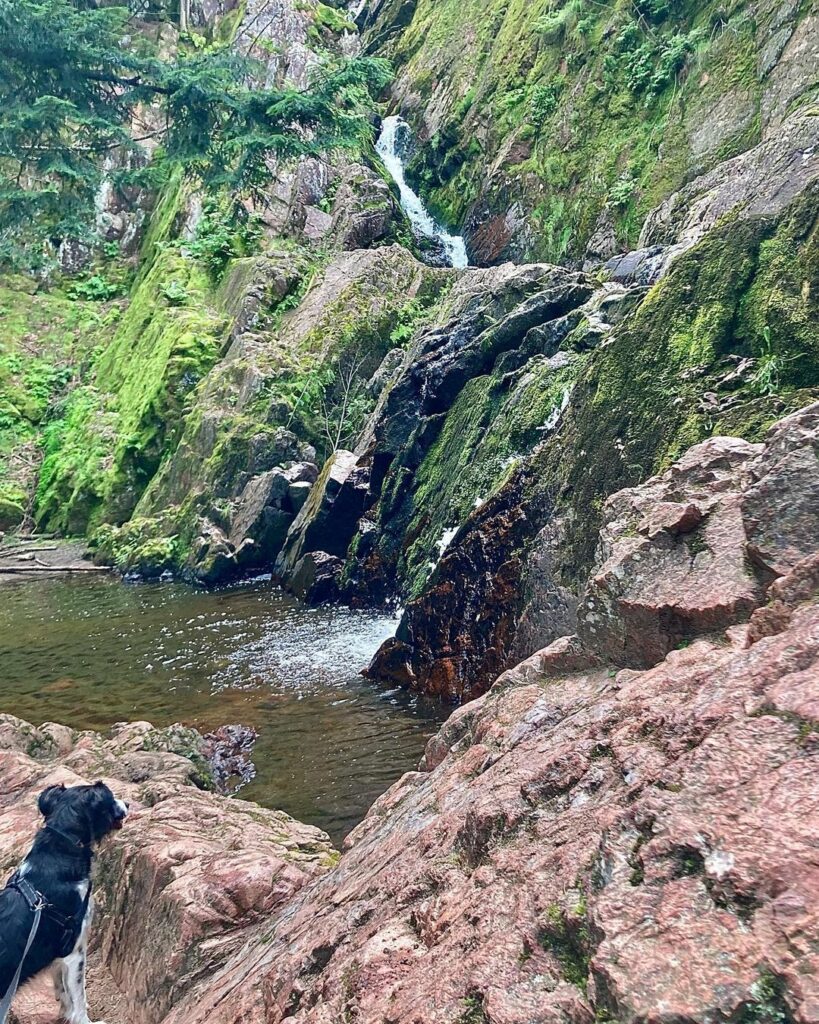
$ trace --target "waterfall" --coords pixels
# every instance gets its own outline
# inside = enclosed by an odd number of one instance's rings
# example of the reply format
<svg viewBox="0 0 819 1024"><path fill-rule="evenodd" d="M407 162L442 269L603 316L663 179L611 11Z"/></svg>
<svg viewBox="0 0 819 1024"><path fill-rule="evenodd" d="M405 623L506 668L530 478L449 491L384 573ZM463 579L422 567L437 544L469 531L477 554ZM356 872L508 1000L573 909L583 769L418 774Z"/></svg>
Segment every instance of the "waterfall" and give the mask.
<svg viewBox="0 0 819 1024"><path fill-rule="evenodd" d="M396 115L384 119L381 133L375 148L399 189L401 205L415 231L440 243L450 264L456 268L468 267L468 258L463 237L450 234L436 223L421 199L406 181L402 152L404 151L410 130L406 122Z"/></svg>

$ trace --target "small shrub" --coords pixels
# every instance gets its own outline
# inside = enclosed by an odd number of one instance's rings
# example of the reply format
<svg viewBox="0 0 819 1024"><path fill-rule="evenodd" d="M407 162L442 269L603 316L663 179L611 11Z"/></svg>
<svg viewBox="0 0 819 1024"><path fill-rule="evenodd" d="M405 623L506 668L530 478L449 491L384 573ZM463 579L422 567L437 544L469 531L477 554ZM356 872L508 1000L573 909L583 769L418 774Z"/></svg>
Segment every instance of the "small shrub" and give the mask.
<svg viewBox="0 0 819 1024"><path fill-rule="evenodd" d="M786 366L800 357L799 355L783 356L775 350L770 328L766 326L763 330L763 336L761 346L761 352L757 360L757 365L750 379L751 388L761 395L771 395L781 391L781 379Z"/></svg>
<svg viewBox="0 0 819 1024"><path fill-rule="evenodd" d="M532 90L530 105L531 118L535 124L540 124L550 118L557 109L565 81L559 76L546 83L539 84Z"/></svg>
<svg viewBox="0 0 819 1024"><path fill-rule="evenodd" d="M258 219L248 215L244 207L229 196L209 197L203 205L203 213L196 230L196 236L186 247L190 255L204 264L214 278L220 277L229 262L234 258L249 255L256 250L261 234L261 225Z"/></svg>
<svg viewBox="0 0 819 1024"><path fill-rule="evenodd" d="M162 293L169 305L174 306L181 306L185 304L188 298L187 292L183 285L177 280L172 280L162 287Z"/></svg>
<svg viewBox="0 0 819 1024"><path fill-rule="evenodd" d="M109 282L103 275L96 274L82 281L75 282L68 291L71 298L89 301L107 301L117 296L120 291L119 285Z"/></svg>
<svg viewBox="0 0 819 1024"><path fill-rule="evenodd" d="M635 182L630 174L626 173L620 175L610 189L607 196L606 205L611 208L619 208L626 207L630 202L634 196L636 188Z"/></svg>

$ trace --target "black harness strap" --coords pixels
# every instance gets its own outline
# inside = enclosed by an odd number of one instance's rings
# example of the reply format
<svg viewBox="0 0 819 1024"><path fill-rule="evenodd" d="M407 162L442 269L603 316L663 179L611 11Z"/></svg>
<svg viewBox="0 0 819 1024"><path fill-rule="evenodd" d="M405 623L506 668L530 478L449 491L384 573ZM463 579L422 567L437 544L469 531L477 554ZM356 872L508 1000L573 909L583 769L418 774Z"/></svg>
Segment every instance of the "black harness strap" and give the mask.
<svg viewBox="0 0 819 1024"><path fill-rule="evenodd" d="M6 888L12 888L18 891L24 898L30 910L34 915L33 920L24 951L14 976L0 1004L0 1021L5 1021L12 1002L20 983L24 963L32 945L39 926L42 913L48 904L42 894L31 886L25 879L15 874L9 882Z"/></svg>

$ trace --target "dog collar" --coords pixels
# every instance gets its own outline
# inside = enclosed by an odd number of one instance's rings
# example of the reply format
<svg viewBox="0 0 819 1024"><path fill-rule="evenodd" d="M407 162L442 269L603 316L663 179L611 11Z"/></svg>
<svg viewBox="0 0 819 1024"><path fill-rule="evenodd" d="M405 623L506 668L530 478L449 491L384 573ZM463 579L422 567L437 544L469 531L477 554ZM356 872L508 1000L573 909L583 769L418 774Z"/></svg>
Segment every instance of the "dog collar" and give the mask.
<svg viewBox="0 0 819 1024"><path fill-rule="evenodd" d="M77 840L53 825L46 823L44 828L63 839L73 847L87 851L91 851L91 842L86 843L81 840Z"/></svg>

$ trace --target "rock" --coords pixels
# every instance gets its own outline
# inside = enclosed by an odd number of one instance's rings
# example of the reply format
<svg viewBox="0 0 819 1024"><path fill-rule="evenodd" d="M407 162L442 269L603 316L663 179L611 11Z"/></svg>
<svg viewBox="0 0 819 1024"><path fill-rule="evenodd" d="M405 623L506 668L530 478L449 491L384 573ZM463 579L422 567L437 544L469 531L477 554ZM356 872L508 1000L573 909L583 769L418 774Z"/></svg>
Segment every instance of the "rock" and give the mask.
<svg viewBox="0 0 819 1024"><path fill-rule="evenodd" d="M780 421L769 431L764 452L752 469L754 483L744 492L741 505L750 558L767 572L781 577L802 559L814 551L819 530L819 402Z"/></svg>
<svg viewBox="0 0 819 1024"><path fill-rule="evenodd" d="M746 565L745 534L740 507L742 480L760 447L732 438L715 438L696 446L665 475L611 496L604 509L597 565L578 609L578 631L586 646L619 664L646 667L656 663L680 642L748 618L763 596L762 586Z"/></svg>
<svg viewBox="0 0 819 1024"><path fill-rule="evenodd" d="M291 506L296 514L300 512L306 502L310 492L312 484L306 481L298 481L290 484L288 490L288 499Z"/></svg>
<svg viewBox="0 0 819 1024"><path fill-rule="evenodd" d="M337 600L339 591L339 579L343 565L342 559L322 551L313 551L305 554L296 564L292 572L285 581L288 590L304 601L311 604Z"/></svg>
<svg viewBox="0 0 819 1024"><path fill-rule="evenodd" d="M329 230L342 249L347 250L366 249L395 235L396 228L403 222L403 216L386 182L363 164L350 164L343 168L340 183L334 199L333 212Z"/></svg>
<svg viewBox="0 0 819 1024"><path fill-rule="evenodd" d="M256 566L261 567L272 563L282 548L289 529L304 503L312 485L306 481L300 482L292 481L290 472L276 468L249 481L239 499L231 521L230 541L237 549L245 540L252 540L254 547L253 561Z"/></svg>
<svg viewBox="0 0 819 1024"><path fill-rule="evenodd" d="M209 764L216 789L223 794L232 795L256 776L256 770L252 760L252 753L258 734L252 727L241 725L224 725L203 736L202 755Z"/></svg>
<svg viewBox="0 0 819 1024"><path fill-rule="evenodd" d="M634 489L618 492L606 503L597 567L588 585L578 613L578 630L587 647L622 665L649 667L682 641L747 620L764 599L766 585L815 552L819 527L819 403L783 419L770 430L763 447L728 438L715 438L694 447L669 472Z"/></svg>
<svg viewBox="0 0 819 1024"><path fill-rule="evenodd" d="M190 729L155 730L146 722L117 728L109 738L92 733L71 734L57 725L36 728L4 714L0 718L0 773L4 779L0 800L0 863L5 873L24 856L37 826L36 795L51 783L79 784L103 778L121 798L131 801L131 815L124 830L107 841L100 854L95 887L97 910L92 937L89 1002L92 1010L104 1009L111 1024L159 1024L173 1005L184 1005L185 998L252 934L263 932L299 888L328 868L335 855L324 833L296 822L283 813L198 790L191 783L204 780L203 738ZM26 988L17 1000L18 1024L54 1024L56 1007L50 985ZM251 735L239 726L218 730L204 748L243 751Z"/></svg>
<svg viewBox="0 0 819 1024"><path fill-rule="evenodd" d="M722 219L732 213L741 220L763 216L772 217L780 213L819 176L819 127L809 111L801 110L792 114L775 134L733 159L723 162L674 193L648 216L640 233L640 247L676 244L675 254L683 251L696 243Z"/></svg>
<svg viewBox="0 0 819 1024"><path fill-rule="evenodd" d="M204 521L200 526L200 534L192 546L188 562L192 574L196 580L206 586L215 586L232 578L240 571L236 558L236 551L221 528L208 521Z"/></svg>
<svg viewBox="0 0 819 1024"><path fill-rule="evenodd" d="M358 457L352 452L341 450L334 453L325 465L307 500L292 525L285 545L276 561L275 572L288 587L298 564L306 553L319 552L338 558L344 556L366 503L368 482L366 470L359 465Z"/></svg>
<svg viewBox="0 0 819 1024"><path fill-rule="evenodd" d="M527 498L527 469L511 475L502 490L474 512L443 555L421 595L407 603L395 636L374 655L368 676L454 700L474 699L508 666L560 633L576 632L586 650L620 665L643 668L657 663L671 650L700 636L743 623L765 602L769 585L816 549L819 483L817 457L817 404L785 418L771 429L764 444L751 444L736 438L716 436L694 447L665 473L610 497L603 508L603 524L594 565L578 600L561 579L561 558L566 546L566 515L553 516L548 504L538 506ZM547 524L535 533L539 515Z"/></svg>
<svg viewBox="0 0 819 1024"><path fill-rule="evenodd" d="M815 804L819 679L819 607L813 597L796 603L787 626L748 647L737 632L675 651L647 672L560 665L572 644L510 671L483 697L457 710L428 747L425 772L409 772L384 795L348 839L339 867L299 892L261 940L251 940L202 991L188 1015L171 1014L172 1024L331 1024L345 1019L436 1024L472 1020L590 1024L596 1019L707 1022L717 1020L814 1019L817 1004Z"/></svg>

